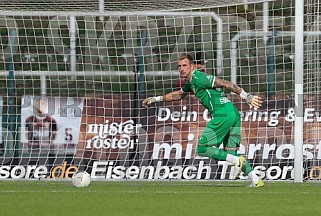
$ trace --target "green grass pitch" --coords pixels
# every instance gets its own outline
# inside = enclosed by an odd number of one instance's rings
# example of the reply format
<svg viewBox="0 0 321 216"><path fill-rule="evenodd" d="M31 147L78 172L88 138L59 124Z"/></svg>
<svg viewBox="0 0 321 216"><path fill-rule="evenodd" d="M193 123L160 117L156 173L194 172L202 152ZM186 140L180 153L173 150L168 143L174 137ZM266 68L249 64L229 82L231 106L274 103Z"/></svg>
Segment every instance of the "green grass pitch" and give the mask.
<svg viewBox="0 0 321 216"><path fill-rule="evenodd" d="M227 215L256 215L260 216L269 215L321 215L321 184L315 183L266 182L265 188L246 188L247 183L240 181L231 182L205 181L197 182L175 181L163 181L159 182L147 181L94 182L87 188L74 188L70 182L64 181L0 181L0 195L1 215L6 216L14 215L21 216L44 216L57 215L61 216L70 215L102 216L107 215L122 215L139 216L143 215L154 216L172 215L177 216L198 215L222 216Z"/></svg>

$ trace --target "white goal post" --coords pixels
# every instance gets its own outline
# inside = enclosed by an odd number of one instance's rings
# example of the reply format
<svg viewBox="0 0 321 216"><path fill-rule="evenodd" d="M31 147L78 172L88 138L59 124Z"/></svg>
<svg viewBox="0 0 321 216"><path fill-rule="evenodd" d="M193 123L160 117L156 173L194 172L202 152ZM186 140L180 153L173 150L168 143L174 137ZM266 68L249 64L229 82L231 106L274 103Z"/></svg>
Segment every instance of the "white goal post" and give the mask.
<svg viewBox="0 0 321 216"><path fill-rule="evenodd" d="M303 148L304 114L304 103L302 97L304 94L304 79L303 81L304 67L303 65L304 61L302 57L304 54L304 17L304 1L295 0L296 7L295 12L295 74L295 111L296 115L295 120L295 138L294 142L295 148L295 153L294 168L295 166L294 181L297 182L303 182Z"/></svg>
<svg viewBox="0 0 321 216"><path fill-rule="evenodd" d="M78 170L86 170L97 180L147 179L230 180L232 168L227 162L201 157L196 154L196 147L201 134L211 117L192 94L177 102L158 104L147 109L140 105L144 97L161 95L178 89L182 81L177 70L177 61L181 53L202 53L207 73L231 80L249 92L259 95L265 100L261 109L251 110L237 95L226 93L239 110L242 122L242 139L238 153L245 156L259 176L265 180L316 181L321 180L321 152L320 81L319 30L318 0L295 1L259 1L253 0L189 1L174 3L170 1L147 1L141 6L138 1L80 1L78 5L71 1L42 1L42 6L34 0L27 4L16 1L6 4L0 1L3 7L0 11L0 76L7 79L2 82L1 106L0 179L39 179L43 178L68 179ZM240 180L248 180L245 175L241 173Z"/></svg>

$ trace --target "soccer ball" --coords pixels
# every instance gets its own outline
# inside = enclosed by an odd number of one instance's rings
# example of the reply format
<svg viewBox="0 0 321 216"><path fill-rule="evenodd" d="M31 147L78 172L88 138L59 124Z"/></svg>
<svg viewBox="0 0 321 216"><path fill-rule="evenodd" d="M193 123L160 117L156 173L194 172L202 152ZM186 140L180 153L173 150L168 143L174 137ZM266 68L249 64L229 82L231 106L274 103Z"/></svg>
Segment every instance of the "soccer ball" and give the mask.
<svg viewBox="0 0 321 216"><path fill-rule="evenodd" d="M87 187L90 185L91 181L90 174L84 171L85 172L78 172L73 175L72 180L72 184L76 187L80 188Z"/></svg>

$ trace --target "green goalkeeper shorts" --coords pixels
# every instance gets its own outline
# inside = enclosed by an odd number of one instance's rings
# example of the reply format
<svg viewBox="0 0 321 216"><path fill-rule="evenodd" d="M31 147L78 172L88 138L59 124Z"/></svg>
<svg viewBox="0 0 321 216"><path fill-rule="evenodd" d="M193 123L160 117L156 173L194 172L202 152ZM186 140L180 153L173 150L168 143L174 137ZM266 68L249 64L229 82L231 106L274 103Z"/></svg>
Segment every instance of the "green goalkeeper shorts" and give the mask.
<svg viewBox="0 0 321 216"><path fill-rule="evenodd" d="M241 135L241 121L239 113L236 108L235 111L228 113L223 116L218 116L214 118L209 122L204 130L200 139L199 140L199 146L214 146L218 148L223 142L223 147L231 148L235 148L239 147L240 143Z"/></svg>

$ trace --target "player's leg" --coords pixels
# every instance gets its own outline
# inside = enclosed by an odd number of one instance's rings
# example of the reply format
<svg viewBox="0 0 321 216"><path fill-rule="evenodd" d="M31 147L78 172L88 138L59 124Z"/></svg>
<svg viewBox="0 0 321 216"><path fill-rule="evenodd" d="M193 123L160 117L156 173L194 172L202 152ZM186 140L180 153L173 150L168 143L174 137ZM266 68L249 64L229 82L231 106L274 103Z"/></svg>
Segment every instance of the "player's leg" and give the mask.
<svg viewBox="0 0 321 216"><path fill-rule="evenodd" d="M228 133L224 139L223 138L223 143L224 149L228 154L233 155L239 158L239 159L238 163L234 164L235 168L231 171L235 171L232 174L232 179L236 179L242 170L244 171L248 168L252 169L251 167L244 157L237 154L237 151L239 147L240 143L241 136L240 135L240 119L238 115L235 115L234 121L232 126L228 129L227 127Z"/></svg>
<svg viewBox="0 0 321 216"><path fill-rule="evenodd" d="M239 154L237 154L237 150L239 147L241 139L241 123L240 119L237 119L234 126L230 129L230 133L228 137L228 139L223 140L224 149L225 149L227 153L237 156L239 156ZM247 160L244 159L244 163L240 170L236 170L234 177L236 178L239 174L241 169L243 171L245 175L249 176L252 182L251 186L252 185L256 187L260 187L264 185L263 181L258 177L253 169Z"/></svg>
<svg viewBox="0 0 321 216"><path fill-rule="evenodd" d="M215 134L212 130L211 133L207 131L206 127L201 137L199 140L196 151L200 156L209 157L218 160L226 160L228 154L227 152L222 150L223 149L219 149L216 143L216 138L212 135ZM212 144L209 144L209 140L212 143ZM215 142L213 146L213 142L213 141Z"/></svg>
<svg viewBox="0 0 321 216"><path fill-rule="evenodd" d="M221 144L223 140L229 133L229 128L231 127L230 123L225 121L227 119L212 119L208 124L204 130L200 139L199 140L197 148L197 153L202 156L213 158L213 159L227 161L233 164L237 164L239 162L239 158L236 156L232 155L227 152L223 150L218 148L220 144Z"/></svg>

